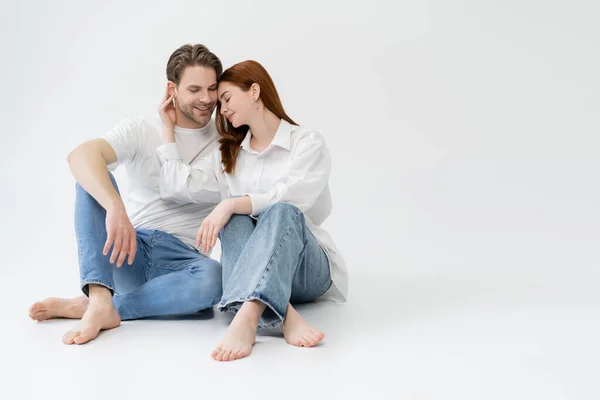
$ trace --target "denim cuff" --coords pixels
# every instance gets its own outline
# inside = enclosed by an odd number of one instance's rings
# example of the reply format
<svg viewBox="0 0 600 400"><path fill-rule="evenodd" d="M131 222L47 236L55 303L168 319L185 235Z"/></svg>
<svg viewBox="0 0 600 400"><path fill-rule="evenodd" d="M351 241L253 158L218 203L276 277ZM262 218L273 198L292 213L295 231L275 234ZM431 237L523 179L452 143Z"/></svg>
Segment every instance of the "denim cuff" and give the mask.
<svg viewBox="0 0 600 400"><path fill-rule="evenodd" d="M114 289L113 285L111 285L101 280L84 280L80 282L80 287L84 294L88 297L89 297L89 289L88 285L91 284L97 284L103 286L107 288L111 291L111 294L114 294Z"/></svg>
<svg viewBox="0 0 600 400"><path fill-rule="evenodd" d="M276 308L271 301L267 299L263 296L257 293L254 293L249 296L233 300L222 300L217 306L218 310L222 312L237 313L245 301L257 300L265 304L267 308L260 319L258 327L260 329L279 327L283 322L285 318L285 312L287 309L287 304L285 310L281 311Z"/></svg>

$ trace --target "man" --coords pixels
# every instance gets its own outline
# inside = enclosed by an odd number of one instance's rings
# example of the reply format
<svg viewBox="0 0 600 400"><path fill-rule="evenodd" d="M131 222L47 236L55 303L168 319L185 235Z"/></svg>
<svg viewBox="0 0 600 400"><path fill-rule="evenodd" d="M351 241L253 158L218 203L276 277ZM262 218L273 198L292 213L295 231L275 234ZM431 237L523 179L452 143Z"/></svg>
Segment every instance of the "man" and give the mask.
<svg viewBox="0 0 600 400"><path fill-rule="evenodd" d="M32 319L39 321L57 317L81 319L80 323L63 336L64 344L82 344L94 339L101 330L115 328L121 321L146 317L193 313L214 306L221 298L221 265L198 251L195 246L196 233L203 220L220 200L219 192L202 204L178 204L161 198L159 186L161 163L159 156L162 145L162 122L158 116L154 118L131 119L122 122L101 138L85 142L69 154L68 161L76 181L75 226L78 243L81 284L85 296L72 299L50 298L32 305L29 311ZM165 98L173 98L172 114L176 121L176 144L186 164L206 156L218 146L218 136L212 116L217 100L217 78L222 72L221 60L202 45L187 44L174 51L168 61L166 70L168 82ZM120 165L125 165L130 184L127 210L119 194L116 182L110 172Z"/></svg>

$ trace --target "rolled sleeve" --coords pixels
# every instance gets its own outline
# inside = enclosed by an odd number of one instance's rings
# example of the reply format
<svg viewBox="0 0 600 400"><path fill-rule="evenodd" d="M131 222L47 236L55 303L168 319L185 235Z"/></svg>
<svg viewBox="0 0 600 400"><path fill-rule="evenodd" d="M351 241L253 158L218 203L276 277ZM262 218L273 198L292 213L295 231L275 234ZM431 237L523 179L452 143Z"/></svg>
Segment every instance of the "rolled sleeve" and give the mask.
<svg viewBox="0 0 600 400"><path fill-rule="evenodd" d="M168 143L160 146L156 148L157 153L159 157L161 165L170 160L183 160L182 156L176 144L177 143Z"/></svg>
<svg viewBox="0 0 600 400"><path fill-rule="evenodd" d="M256 217L261 213L269 206L272 204L272 199L269 193L260 194L256 193L249 193L245 195L250 196L252 207L252 212L251 216Z"/></svg>

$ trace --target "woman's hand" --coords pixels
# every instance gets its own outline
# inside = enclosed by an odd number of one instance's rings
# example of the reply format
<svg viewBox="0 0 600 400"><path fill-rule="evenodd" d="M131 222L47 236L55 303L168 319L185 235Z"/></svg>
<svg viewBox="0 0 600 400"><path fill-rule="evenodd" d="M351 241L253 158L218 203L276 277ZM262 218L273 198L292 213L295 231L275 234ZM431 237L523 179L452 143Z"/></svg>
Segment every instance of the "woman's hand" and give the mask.
<svg viewBox="0 0 600 400"><path fill-rule="evenodd" d="M216 244L218 234L230 219L234 212L234 199L228 199L221 201L215 208L204 220L197 234L196 241L196 247L200 248L202 245L201 252L207 254Z"/></svg>

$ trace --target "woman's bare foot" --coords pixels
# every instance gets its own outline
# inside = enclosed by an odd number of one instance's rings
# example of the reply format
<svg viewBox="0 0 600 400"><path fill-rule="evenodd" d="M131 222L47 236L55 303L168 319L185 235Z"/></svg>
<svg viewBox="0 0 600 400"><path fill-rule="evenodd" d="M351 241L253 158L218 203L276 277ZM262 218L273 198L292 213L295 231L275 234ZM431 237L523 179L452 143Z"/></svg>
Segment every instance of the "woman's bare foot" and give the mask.
<svg viewBox="0 0 600 400"><path fill-rule="evenodd" d="M286 316L282 328L283 334L285 339L288 344L300 347L313 347L323 339L325 334L309 325L291 305L288 305L286 312Z"/></svg>
<svg viewBox="0 0 600 400"><path fill-rule="evenodd" d="M42 301L34 303L29 310L29 314L30 318L36 321L41 321L56 318L60 318L81 319L86 311L88 303L88 299L85 295L71 299L53 298L48 298Z"/></svg>
<svg viewBox="0 0 600 400"><path fill-rule="evenodd" d="M120 317L112 302L112 295L108 289L104 287L96 285L90 285L90 297L87 309L78 325L63 336L63 343L68 344L84 344L96 338L101 330L111 329L119 326L121 321Z"/></svg>
<svg viewBox="0 0 600 400"><path fill-rule="evenodd" d="M218 361L233 361L250 355L256 338L256 333L259 319L267 305L258 301L247 301L242 306L231 323L223 340L215 349L211 354L214 359Z"/></svg>

